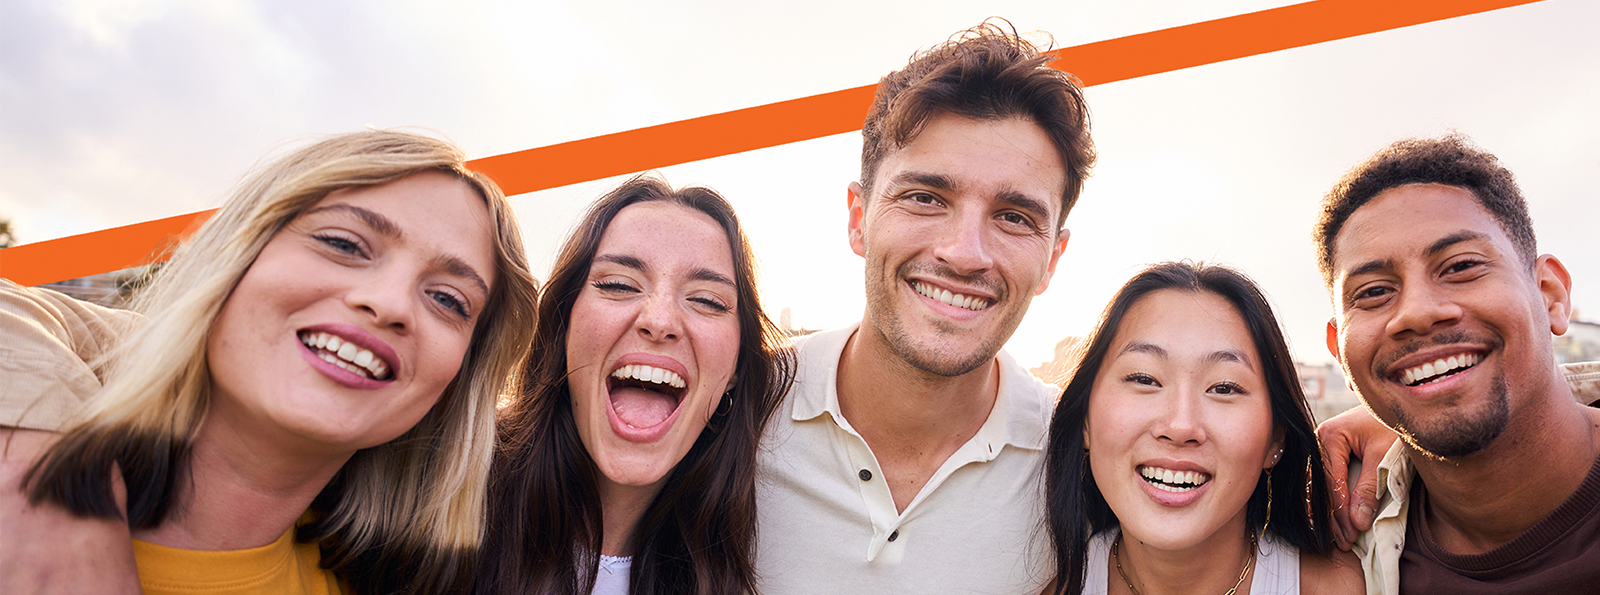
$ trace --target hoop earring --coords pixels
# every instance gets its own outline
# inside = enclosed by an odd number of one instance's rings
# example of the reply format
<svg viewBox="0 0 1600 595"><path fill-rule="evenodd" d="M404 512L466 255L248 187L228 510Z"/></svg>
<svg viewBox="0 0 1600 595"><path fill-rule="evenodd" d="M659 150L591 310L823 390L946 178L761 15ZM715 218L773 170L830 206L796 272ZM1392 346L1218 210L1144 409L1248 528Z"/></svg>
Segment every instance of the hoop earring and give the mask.
<svg viewBox="0 0 1600 595"><path fill-rule="evenodd" d="M729 388L725 393L713 415L715 417L719 417L727 415L731 411L732 403L732 395L733 389Z"/></svg>

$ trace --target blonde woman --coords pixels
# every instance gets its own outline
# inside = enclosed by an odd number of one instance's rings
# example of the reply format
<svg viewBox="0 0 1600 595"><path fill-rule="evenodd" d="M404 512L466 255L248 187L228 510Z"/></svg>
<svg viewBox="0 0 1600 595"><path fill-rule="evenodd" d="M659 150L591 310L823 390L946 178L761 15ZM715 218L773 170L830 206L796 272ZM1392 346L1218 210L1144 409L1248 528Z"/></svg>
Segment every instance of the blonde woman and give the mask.
<svg viewBox="0 0 1600 595"><path fill-rule="evenodd" d="M127 488L126 511L144 592L434 592L455 583L469 571L481 538L486 477L492 456L494 403L531 343L536 290L509 207L493 182L464 168L462 152L445 142L412 134L370 131L334 136L281 158L252 175L192 240L184 244L137 303L148 318L112 351L106 384L79 419L32 467L26 482L29 498L93 517L118 516L111 471L119 467ZM2 539L24 541L44 536L12 535ZM8 285L11 300L27 290Z"/></svg>

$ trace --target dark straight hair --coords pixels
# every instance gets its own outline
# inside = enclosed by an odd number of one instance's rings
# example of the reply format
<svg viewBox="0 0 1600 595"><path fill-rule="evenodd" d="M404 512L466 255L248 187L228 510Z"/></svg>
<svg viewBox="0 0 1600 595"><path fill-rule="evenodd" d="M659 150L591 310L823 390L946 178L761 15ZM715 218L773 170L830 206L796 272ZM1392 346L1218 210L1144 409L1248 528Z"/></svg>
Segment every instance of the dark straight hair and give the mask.
<svg viewBox="0 0 1600 595"><path fill-rule="evenodd" d="M740 345L730 409L713 417L684 458L668 474L665 486L643 514L632 541L635 547L629 585L632 594L729 594L754 592L755 468L761 434L793 378L794 360L783 334L762 311L756 288L753 256L730 204L713 190L697 186L674 190L661 180L638 176L597 200L561 249L541 302L534 351L520 381L520 392L499 413L500 442L491 476L486 539L481 554L476 592L587 595L593 589L604 531L598 491L599 471L577 434L567 379L566 343L573 306L585 284L604 232L618 213L632 204L664 201L708 214L724 231L734 260Z"/></svg>
<svg viewBox="0 0 1600 595"><path fill-rule="evenodd" d="M1101 493L1084 457L1084 426L1094 381L1113 344L1123 317L1138 301L1157 291L1166 289L1213 294L1229 302L1244 321L1261 361L1274 424L1284 431L1284 451L1269 486L1278 506L1272 508L1268 532L1305 552L1325 555L1333 548L1329 494L1321 451L1314 432L1314 424L1283 335L1266 298L1248 276L1227 267L1187 262L1168 262L1151 266L1130 279L1109 303L1086 342L1083 354L1054 412L1046 458L1046 527L1055 545L1055 595L1081 593L1090 535L1118 526L1118 521ZM1267 519L1269 482L1259 481L1247 504L1247 526L1260 528Z"/></svg>

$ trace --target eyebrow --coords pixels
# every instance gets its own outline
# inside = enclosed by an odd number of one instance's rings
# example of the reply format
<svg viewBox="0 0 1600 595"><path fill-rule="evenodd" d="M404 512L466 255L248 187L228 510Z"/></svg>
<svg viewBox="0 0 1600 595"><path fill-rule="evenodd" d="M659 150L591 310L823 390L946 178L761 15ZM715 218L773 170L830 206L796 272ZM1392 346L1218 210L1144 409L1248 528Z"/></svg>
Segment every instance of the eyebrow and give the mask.
<svg viewBox="0 0 1600 595"><path fill-rule="evenodd" d="M1164 359L1169 358L1169 354L1164 348L1150 343L1140 342L1133 342L1124 347L1119 353L1119 355L1130 353L1146 353Z"/></svg>
<svg viewBox="0 0 1600 595"><path fill-rule="evenodd" d="M632 256L608 254L599 254L593 259L597 262L608 262L643 272L648 272L649 268L641 259ZM700 266L691 270L689 274L690 279L724 284L733 287L738 287L734 281L721 273Z"/></svg>
<svg viewBox="0 0 1600 595"><path fill-rule="evenodd" d="M920 185L942 190L953 190L956 186L953 180L947 176L930 172L906 171L895 176L891 181L892 185L898 186L913 185Z"/></svg>
<svg viewBox="0 0 1600 595"><path fill-rule="evenodd" d="M1208 363L1233 362L1241 364L1253 370L1254 367L1246 354L1238 350L1228 349L1213 352L1204 359Z"/></svg>
<svg viewBox="0 0 1600 595"><path fill-rule="evenodd" d="M1210 353L1202 360L1206 363L1233 362L1239 363L1254 370L1249 359L1242 351L1231 349L1225 349ZM1145 353L1163 359L1170 359L1169 353L1163 348L1150 343L1140 342L1133 342L1123 348L1119 355L1130 353Z"/></svg>
<svg viewBox="0 0 1600 595"><path fill-rule="evenodd" d="M1489 238L1487 234L1469 230L1462 230L1439 239L1431 244L1425 249L1424 254L1429 257L1436 256L1452 246L1463 242L1477 240L1485 240ZM1353 269L1345 275L1345 279L1382 270L1390 270L1398 267L1393 259L1380 259L1367 262Z"/></svg>
<svg viewBox="0 0 1600 595"><path fill-rule="evenodd" d="M1454 245L1463 242L1474 240L1481 240L1488 239L1487 234L1475 231L1467 230L1462 230L1439 239L1429 246L1425 252L1426 255L1431 257L1436 255Z"/></svg>
<svg viewBox="0 0 1600 595"><path fill-rule="evenodd" d="M1046 203L1028 195L1012 190L1001 191L997 198L1002 202L1013 207L1027 212L1036 218L1042 220L1047 218L1049 214L1049 208ZM1042 223L1041 226L1048 226L1053 225L1054 221Z"/></svg>
<svg viewBox="0 0 1600 595"><path fill-rule="evenodd" d="M464 278L474 283L486 296L490 294L490 290L487 284L474 268L461 259L452 255L439 255L432 261L435 265L450 274Z"/></svg>
<svg viewBox="0 0 1600 595"><path fill-rule="evenodd" d="M1356 267L1344 276L1346 279L1383 270L1391 270L1397 267L1395 263L1392 259L1377 259L1362 264Z"/></svg>
<svg viewBox="0 0 1600 595"><path fill-rule="evenodd" d="M356 217L377 233L395 240L403 239L403 231L394 221L379 213L362 207L341 203L336 203L307 210L306 214L325 212L336 212L343 213ZM434 257L432 264L450 274L464 278L475 284L484 295L488 295L490 291L488 284L474 268L458 257L445 254Z"/></svg>
<svg viewBox="0 0 1600 595"><path fill-rule="evenodd" d="M336 203L311 209L305 213L310 214L328 211L342 212L353 216L361 220L369 227L380 234L399 240L403 235L399 227L390 219L379 213L358 206L340 203Z"/></svg>

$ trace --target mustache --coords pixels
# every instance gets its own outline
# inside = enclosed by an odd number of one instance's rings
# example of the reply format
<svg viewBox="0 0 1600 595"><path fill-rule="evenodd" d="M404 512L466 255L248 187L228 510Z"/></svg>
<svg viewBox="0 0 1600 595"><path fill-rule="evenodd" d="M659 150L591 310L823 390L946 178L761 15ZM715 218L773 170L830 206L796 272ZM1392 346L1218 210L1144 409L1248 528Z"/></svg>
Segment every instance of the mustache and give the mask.
<svg viewBox="0 0 1600 595"><path fill-rule="evenodd" d="M1004 285L997 276L986 271L974 274L962 274L945 264L934 262L909 262L902 265L898 271L898 276L903 279L915 276L945 280L970 287L980 288L987 291L996 297L996 301L1003 301L1007 293Z"/></svg>
<svg viewBox="0 0 1600 595"><path fill-rule="evenodd" d="M1464 329L1452 329L1404 343L1382 357L1377 369L1388 370L1400 360L1424 349L1445 345L1468 344L1475 346L1486 345L1492 350L1502 347L1504 342L1497 336L1487 333L1468 332Z"/></svg>

